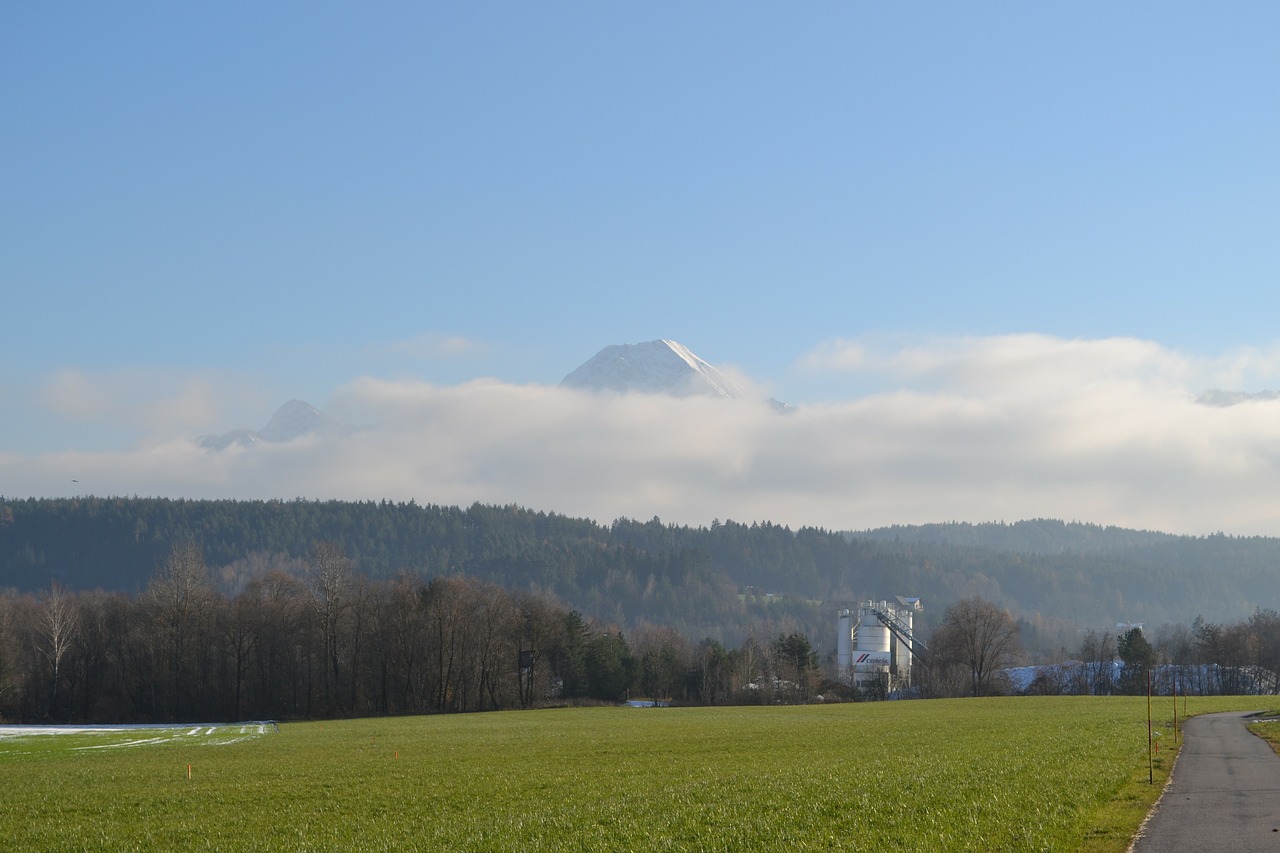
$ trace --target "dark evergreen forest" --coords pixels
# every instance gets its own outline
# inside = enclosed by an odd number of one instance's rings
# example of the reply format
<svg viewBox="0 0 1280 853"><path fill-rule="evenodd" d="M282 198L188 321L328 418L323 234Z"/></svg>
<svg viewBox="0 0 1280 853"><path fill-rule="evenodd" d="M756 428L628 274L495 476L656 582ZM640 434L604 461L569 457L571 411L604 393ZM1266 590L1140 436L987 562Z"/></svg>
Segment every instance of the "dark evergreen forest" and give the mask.
<svg viewBox="0 0 1280 853"><path fill-rule="evenodd" d="M1119 623L1189 623L1198 616L1219 622L1243 618L1258 608L1280 609L1280 540L1267 538L1189 537L1047 520L985 525L950 524L845 533L805 527L796 530L766 522L715 521L699 528L618 518L609 525L515 506L422 506L411 502L221 501L89 497L84 499L0 499L0 588L38 592L56 581L68 589L140 593L176 543L198 546L222 593L234 594L265 566L303 560L318 541L338 543L359 573L371 578L464 576L510 589L549 595L584 614L625 628L646 623L670 626L687 635L735 643L761 622L804 631L825 647L836 609L870 598L912 595L924 599L927 616L962 598L978 594L1025 619L1103 628Z"/></svg>

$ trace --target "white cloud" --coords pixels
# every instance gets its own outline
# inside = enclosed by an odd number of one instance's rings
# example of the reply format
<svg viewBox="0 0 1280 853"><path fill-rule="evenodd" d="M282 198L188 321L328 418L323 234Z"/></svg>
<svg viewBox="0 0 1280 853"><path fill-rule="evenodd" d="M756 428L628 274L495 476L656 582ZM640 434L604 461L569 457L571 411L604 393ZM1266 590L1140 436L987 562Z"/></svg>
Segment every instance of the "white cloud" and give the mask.
<svg viewBox="0 0 1280 853"><path fill-rule="evenodd" d="M36 393L39 404L53 415L68 421L105 428L128 428L152 441L186 434L192 431L211 431L220 424L267 405L264 391L241 377L209 372L189 375L173 371L134 369L92 372L69 368L53 374Z"/></svg>
<svg viewBox="0 0 1280 853"><path fill-rule="evenodd" d="M1061 386L1095 385L1114 381L1185 384L1193 368L1188 359L1151 342L1129 338L1093 340L1068 340L1033 333L985 337L948 338L887 348L883 343L841 340L822 345L802 360L807 369L834 372L883 374L912 385L959 390L1022 394L1037 388L1052 392Z"/></svg>
<svg viewBox="0 0 1280 853"><path fill-rule="evenodd" d="M607 521L622 516L701 524L717 517L844 529L912 522L1051 517L1174 531L1280 535L1280 400L1217 408L1195 404L1195 394L1209 384L1246 375L1277 386L1276 359L1266 350L1199 359L1135 339L1072 341L1031 335L944 340L893 347L854 341L823 346L808 359L810 366L887 376L893 390L780 415L756 401L589 394L556 387L484 381L448 386L364 378L339 390L332 405L375 428L341 439L207 453L179 440L120 454L72 454L0 458L0 481L9 495L62 494L73 476L84 492L199 497L294 497L408 500L449 504L512 503ZM199 389L191 385L189 398L176 393L164 398L186 416L201 409ZM110 394L91 401L94 412L111 411ZM59 390L75 399L76 377L67 377Z"/></svg>

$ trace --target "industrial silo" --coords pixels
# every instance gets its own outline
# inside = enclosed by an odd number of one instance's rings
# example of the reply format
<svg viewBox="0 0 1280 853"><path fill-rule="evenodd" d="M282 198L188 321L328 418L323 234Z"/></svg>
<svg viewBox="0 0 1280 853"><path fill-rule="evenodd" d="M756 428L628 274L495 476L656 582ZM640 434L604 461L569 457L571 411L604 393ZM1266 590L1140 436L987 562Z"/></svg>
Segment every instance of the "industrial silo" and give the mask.
<svg viewBox="0 0 1280 853"><path fill-rule="evenodd" d="M861 609L857 641L857 652L883 653L887 656L890 650L890 630L877 614L887 612L888 606L886 602L866 602Z"/></svg>
<svg viewBox="0 0 1280 853"><path fill-rule="evenodd" d="M837 639L837 660L838 676L842 679L847 679L852 660L852 654L855 632L854 614L851 610L845 609L838 612Z"/></svg>
<svg viewBox="0 0 1280 853"><path fill-rule="evenodd" d="M920 609L919 599L898 597L896 602L864 600L856 612L844 609L838 613L837 667L839 678L862 689L889 692L910 684L913 649L913 611Z"/></svg>

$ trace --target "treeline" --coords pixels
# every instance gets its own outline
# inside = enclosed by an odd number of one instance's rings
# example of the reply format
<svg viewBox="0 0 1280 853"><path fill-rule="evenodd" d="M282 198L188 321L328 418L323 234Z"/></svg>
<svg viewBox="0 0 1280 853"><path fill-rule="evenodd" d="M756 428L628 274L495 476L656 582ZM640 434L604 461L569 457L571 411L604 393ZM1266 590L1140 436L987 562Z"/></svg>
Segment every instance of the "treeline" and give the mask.
<svg viewBox="0 0 1280 853"><path fill-rule="evenodd" d="M1044 520L1004 525L934 525L845 534L816 528L722 521L695 527L620 518L607 524L512 506L423 506L415 503L319 501L221 501L86 497L71 499L0 499L0 587L36 593L56 582L73 591L141 593L173 542L194 541L215 573L219 592L234 596L247 568L263 562L304 561L314 541L333 541L372 579L466 576L517 592L538 592L565 602L588 618L630 629L646 624L665 624L687 636L712 637L735 646L759 622L788 620L809 636L829 636L837 609L866 600L909 594L925 600L924 627L951 602L977 595L1050 630L1027 634L1029 650L1038 656L1054 654L1077 627L1093 628L1120 623L1190 622L1197 614L1224 622L1259 608L1280 609L1280 540L1263 538L1188 537Z"/></svg>
<svg viewBox="0 0 1280 853"><path fill-rule="evenodd" d="M369 578L333 543L323 542L303 561L259 565L232 595L219 592L199 548L190 543L172 549L141 592L70 591L54 583L41 593L0 593L0 719L23 722L136 722L280 719L512 709L581 701L619 701L631 696L702 704L809 701L818 685L818 660L808 637L798 632L754 635L732 650L711 639L692 643L670 628L643 626L625 634L618 626L587 619L546 594L511 591L490 582L458 576Z"/></svg>

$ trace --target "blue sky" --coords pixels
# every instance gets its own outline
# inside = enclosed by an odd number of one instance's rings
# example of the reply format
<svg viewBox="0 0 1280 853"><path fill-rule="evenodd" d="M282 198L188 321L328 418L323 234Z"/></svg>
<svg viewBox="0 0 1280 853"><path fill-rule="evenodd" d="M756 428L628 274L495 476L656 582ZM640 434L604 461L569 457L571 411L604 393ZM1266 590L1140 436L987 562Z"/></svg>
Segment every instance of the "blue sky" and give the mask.
<svg viewBox="0 0 1280 853"><path fill-rule="evenodd" d="M852 410L882 426L908 397L924 444L879 474L901 499L845 503L813 522L849 528L872 522L1061 515L1099 522L1261 533L1269 513L1209 505L1141 514L1131 505L1166 476L1208 495L1202 476L1256 499L1274 488L1268 405L1219 410L1197 437L1170 436L1170 461L1116 483L1111 462L1068 456L1070 470L1098 470L1086 489L1019 459L969 455L971 440L931 433L940 400L993 406L979 444L1010 422L1029 436L1039 416L1017 389L1051 389L1103 422L1131 423L1109 453L1151 434L1152 425L1095 405L1113 382L1130 387L1129 406L1191 425L1205 412L1133 401L1186 401L1207 387L1280 388L1275 320L1280 262L1279 8L1270 3L1160 4L758 4L69 4L27 4L0 12L0 145L8 164L0 197L0 267L7 357L0 368L0 495L59 494L91 462L98 493L423 498L453 503L502 499L559 511L667 516L696 523L715 517L788 517L839 501L839 491L758 480L760 430L744 427L739 468L689 505L671 503L686 481L660 482L625 504L540 490L546 472L472 468L446 488L435 462L388 481L254 479L196 459L187 478L136 478L140 455L202 433L263 424L280 403L296 397L358 422L392 420L386 400L496 386L520 399L555 383L605 345L669 337L749 378L766 394L829 414L830 444L761 426L771 445L815 444L829 460ZM1008 468L1014 495L975 503L972 464ZM915 465L951 446L965 449L935 463L945 478L916 480ZM516 426L547 419L519 407L495 416ZM838 471L858 482L884 448ZM1048 464L1065 451L1037 438L1035 459ZM1173 477L1203 447L1217 448L1194 471ZM788 461L795 471L822 469L817 459ZM637 436L592 430L634 448Z"/></svg>

